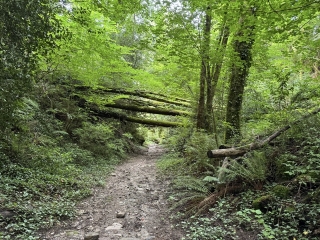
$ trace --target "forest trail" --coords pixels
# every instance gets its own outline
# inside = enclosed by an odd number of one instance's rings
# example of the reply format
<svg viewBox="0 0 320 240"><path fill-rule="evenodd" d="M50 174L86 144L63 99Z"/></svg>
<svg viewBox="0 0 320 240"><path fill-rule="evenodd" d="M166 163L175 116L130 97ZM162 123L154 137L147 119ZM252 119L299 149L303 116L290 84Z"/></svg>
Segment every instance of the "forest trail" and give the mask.
<svg viewBox="0 0 320 240"><path fill-rule="evenodd" d="M105 187L101 188L97 188L93 190L93 195L81 202L77 206L77 217L72 221L68 221L42 234L41 239L46 240L93 240L97 239L102 240L177 240L182 238L182 234L179 229L173 228L169 220L168 212L168 208L165 197L168 185L168 181L161 179L157 176L155 162L165 152L164 148L155 144L150 146L145 153L134 156L115 168L114 172L107 178Z"/></svg>

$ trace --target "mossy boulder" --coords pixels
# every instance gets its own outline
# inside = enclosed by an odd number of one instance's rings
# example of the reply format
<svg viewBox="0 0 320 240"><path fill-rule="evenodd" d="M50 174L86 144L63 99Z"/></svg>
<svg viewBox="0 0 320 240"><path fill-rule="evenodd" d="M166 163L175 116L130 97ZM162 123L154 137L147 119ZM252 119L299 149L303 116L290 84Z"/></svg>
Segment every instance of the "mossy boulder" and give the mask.
<svg viewBox="0 0 320 240"><path fill-rule="evenodd" d="M282 199L285 199L289 197L290 193L290 189L288 187L281 185L275 185L277 186L273 187L272 191L275 195L276 196Z"/></svg>
<svg viewBox="0 0 320 240"><path fill-rule="evenodd" d="M266 195L262 196L254 200L253 199L252 206L254 209L258 209L262 211L262 212L266 212L268 208L268 204L274 200L273 196L271 195Z"/></svg>

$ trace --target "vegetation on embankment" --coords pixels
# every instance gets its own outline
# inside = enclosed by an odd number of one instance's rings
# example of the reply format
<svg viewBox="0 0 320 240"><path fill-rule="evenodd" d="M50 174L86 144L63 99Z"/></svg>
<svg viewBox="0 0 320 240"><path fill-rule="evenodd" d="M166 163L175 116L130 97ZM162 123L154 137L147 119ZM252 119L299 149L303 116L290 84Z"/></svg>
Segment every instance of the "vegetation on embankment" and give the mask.
<svg viewBox="0 0 320 240"><path fill-rule="evenodd" d="M68 101L67 105L56 99L55 104L61 104L59 108L62 112L62 105L69 108L67 118L62 121L58 120L53 112L48 113L44 100L39 101L42 105L31 99L24 99L23 106L16 113L21 120L15 124L15 128L8 129L1 142L0 181L0 239L37 239L37 233L39 229L51 227L61 221L75 216L74 208L77 201L89 196L93 186L102 186L105 182L105 177L112 169L115 164L124 159L127 153L132 152L137 144L137 138L141 144L142 138L138 136L135 126L131 124L126 124L116 121L110 121L106 122L90 118L86 112L77 108L75 103Z"/></svg>
<svg viewBox="0 0 320 240"><path fill-rule="evenodd" d="M206 239L210 240L219 239L319 239L320 233L320 203L319 199L320 187L320 150L319 146L320 136L318 129L320 118L316 115L306 121L302 121L276 140L260 149L253 149L245 155L240 157L211 159L207 158L205 150L214 142L213 136L198 132L180 133L180 137L169 138L170 146L174 146L175 152L164 157L158 164L159 170L166 176L170 175L172 179L172 190L168 197L171 202L171 209L177 222L176 226L184 228L187 233L185 239Z"/></svg>

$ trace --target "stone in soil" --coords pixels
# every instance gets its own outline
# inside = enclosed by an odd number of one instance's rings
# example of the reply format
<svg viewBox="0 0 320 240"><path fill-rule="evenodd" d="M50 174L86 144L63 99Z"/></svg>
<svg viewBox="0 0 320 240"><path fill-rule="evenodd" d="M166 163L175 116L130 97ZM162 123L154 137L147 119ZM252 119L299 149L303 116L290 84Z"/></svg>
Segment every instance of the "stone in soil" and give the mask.
<svg viewBox="0 0 320 240"><path fill-rule="evenodd" d="M98 240L99 238L99 233L89 233L85 235L84 240Z"/></svg>
<svg viewBox="0 0 320 240"><path fill-rule="evenodd" d="M119 218L124 218L126 214L125 212L117 212L116 217Z"/></svg>

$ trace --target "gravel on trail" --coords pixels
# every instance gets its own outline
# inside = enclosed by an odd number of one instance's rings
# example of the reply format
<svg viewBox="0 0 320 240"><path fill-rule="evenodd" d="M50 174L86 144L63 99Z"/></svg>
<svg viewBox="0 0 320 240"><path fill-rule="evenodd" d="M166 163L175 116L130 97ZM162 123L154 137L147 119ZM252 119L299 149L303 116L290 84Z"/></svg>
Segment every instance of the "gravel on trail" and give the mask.
<svg viewBox="0 0 320 240"><path fill-rule="evenodd" d="M170 220L166 198L167 191L169 182L157 176L156 163L160 156L164 154L165 149L159 145L153 144L148 147L143 153L133 156L122 164L116 167L112 174L107 178L105 187L93 189L93 195L79 203L77 206L77 217L70 221L63 222L59 225L47 231L42 233L40 239L47 240L155 240L180 240L183 236L182 231L174 226Z"/></svg>

